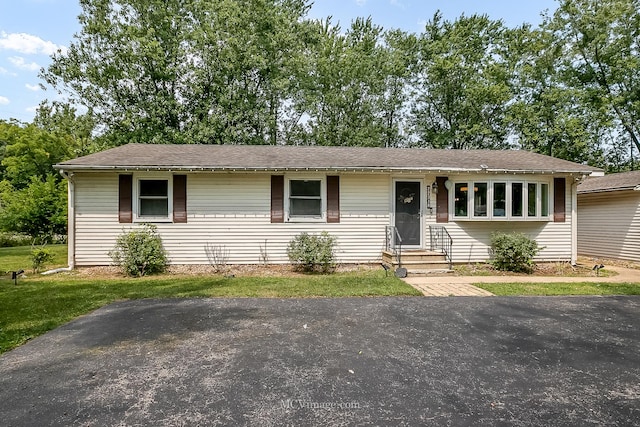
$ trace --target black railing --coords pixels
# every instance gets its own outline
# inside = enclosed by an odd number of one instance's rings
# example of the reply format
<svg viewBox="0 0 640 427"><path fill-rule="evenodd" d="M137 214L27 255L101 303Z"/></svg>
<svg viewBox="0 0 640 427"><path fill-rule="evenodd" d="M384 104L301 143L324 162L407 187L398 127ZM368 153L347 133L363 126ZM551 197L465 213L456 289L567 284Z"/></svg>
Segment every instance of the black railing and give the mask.
<svg viewBox="0 0 640 427"><path fill-rule="evenodd" d="M430 234L430 250L435 252L439 251L444 254L449 264L450 270L453 266L452 257L452 239L445 227L441 226L429 226Z"/></svg>
<svg viewBox="0 0 640 427"><path fill-rule="evenodd" d="M402 268L401 262L402 244L402 240L396 227L394 226L385 226L385 250L395 255L398 261L398 268Z"/></svg>

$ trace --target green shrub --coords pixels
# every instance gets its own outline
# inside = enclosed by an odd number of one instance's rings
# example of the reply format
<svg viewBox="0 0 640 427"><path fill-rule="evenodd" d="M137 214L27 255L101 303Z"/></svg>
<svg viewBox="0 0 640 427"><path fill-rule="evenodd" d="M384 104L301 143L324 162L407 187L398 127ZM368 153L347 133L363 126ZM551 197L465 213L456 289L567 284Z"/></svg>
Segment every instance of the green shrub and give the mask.
<svg viewBox="0 0 640 427"><path fill-rule="evenodd" d="M526 235L522 233L508 233L496 232L491 235L491 245L493 252L493 256L492 265L499 270L518 272L531 272L533 265L533 259L539 252L542 248L538 247L537 241L531 239Z"/></svg>
<svg viewBox="0 0 640 427"><path fill-rule="evenodd" d="M167 265L167 260L166 253L163 247L161 238L157 233L157 227L149 224L145 224L143 229L126 232L118 237L115 248L108 253L115 265L120 266L126 275L137 277L151 274L165 272Z"/></svg>
<svg viewBox="0 0 640 427"><path fill-rule="evenodd" d="M33 243L33 238L27 235L16 233L8 233L0 232L0 247L9 247L28 246Z"/></svg>
<svg viewBox="0 0 640 427"><path fill-rule="evenodd" d="M0 183L0 203L2 210L0 217L0 229L7 232L25 234L31 236L36 243L52 243L57 236L63 236L67 234L67 185L66 181L57 182L57 178L52 174L43 183L34 177L26 187L21 189L15 188L5 180Z"/></svg>
<svg viewBox="0 0 640 427"><path fill-rule="evenodd" d="M304 232L296 236L290 241L287 250L289 260L304 271L311 272L316 271L327 272L335 267L335 250L336 238L324 231L319 235L310 235Z"/></svg>
<svg viewBox="0 0 640 427"><path fill-rule="evenodd" d="M41 268L45 263L49 262L53 259L53 255L47 248L46 250L43 245L42 247L32 248L31 255L31 260L32 266L34 273L39 272Z"/></svg>

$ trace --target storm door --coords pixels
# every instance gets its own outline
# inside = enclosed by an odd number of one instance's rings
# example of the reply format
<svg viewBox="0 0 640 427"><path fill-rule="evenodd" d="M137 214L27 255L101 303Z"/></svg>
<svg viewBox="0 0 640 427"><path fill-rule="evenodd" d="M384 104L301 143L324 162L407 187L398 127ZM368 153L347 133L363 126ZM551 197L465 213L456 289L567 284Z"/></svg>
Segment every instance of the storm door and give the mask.
<svg viewBox="0 0 640 427"><path fill-rule="evenodd" d="M420 247L422 242L421 239L421 222L421 182L417 181L395 181L395 225L402 240L402 246L413 246Z"/></svg>

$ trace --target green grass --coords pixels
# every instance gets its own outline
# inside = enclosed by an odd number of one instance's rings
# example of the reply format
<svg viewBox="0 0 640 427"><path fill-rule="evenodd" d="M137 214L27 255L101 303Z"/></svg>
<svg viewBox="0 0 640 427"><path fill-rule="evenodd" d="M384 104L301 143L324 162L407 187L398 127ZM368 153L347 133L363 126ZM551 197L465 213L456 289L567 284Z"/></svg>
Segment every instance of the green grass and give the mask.
<svg viewBox="0 0 640 427"><path fill-rule="evenodd" d="M29 273L32 271L31 256L32 246L21 246L19 247L0 248L0 274L4 274L7 272L16 271L22 269ZM67 245L48 245L44 247L52 252L53 258L51 262L46 264L42 270L43 271L54 268L67 266Z"/></svg>
<svg viewBox="0 0 640 427"><path fill-rule="evenodd" d="M114 301L126 299L188 297L276 297L280 298L301 297L418 296L419 292L395 277L386 277L382 271L365 272L285 278L274 278L248 277L228 278L217 276L163 276L133 279L81 279L70 274L22 279L16 287L7 278L0 282L0 353L10 350L29 340L77 317Z"/></svg>
<svg viewBox="0 0 640 427"><path fill-rule="evenodd" d="M503 296L549 296L572 295L640 295L640 283L609 283L587 282L578 282L576 283L497 283L493 284L489 283L476 283L475 286L486 290L496 295Z"/></svg>

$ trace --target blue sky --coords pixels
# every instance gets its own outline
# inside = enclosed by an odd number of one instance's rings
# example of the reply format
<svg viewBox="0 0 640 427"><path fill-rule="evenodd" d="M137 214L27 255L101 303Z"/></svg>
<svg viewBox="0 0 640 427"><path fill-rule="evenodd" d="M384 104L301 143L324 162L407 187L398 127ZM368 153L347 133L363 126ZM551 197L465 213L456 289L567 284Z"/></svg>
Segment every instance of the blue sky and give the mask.
<svg viewBox="0 0 640 427"><path fill-rule="evenodd" d="M43 90L40 86L42 82L38 77L39 67L46 67L50 62L49 56L58 49L64 49L71 43L74 34L81 29L76 19L81 10L77 0L0 0L0 120L12 118L27 122L33 119L35 109L43 99L56 100L62 98L52 89ZM385 28L399 28L411 32L420 32L424 23L431 18L437 10L441 10L445 19L453 20L461 15L486 14L495 19L501 19L509 26L516 26L526 22L537 25L541 22L541 13L545 10L554 11L557 5L556 0L537 0L527 2L512 0L316 0L310 13L310 18L323 18L332 15L334 24L339 22L344 30L355 17L372 17L373 22Z"/></svg>

